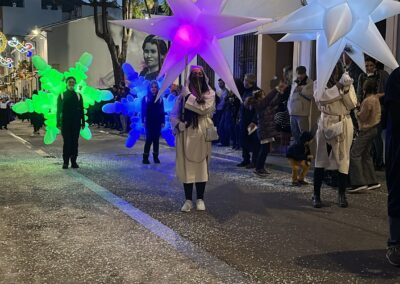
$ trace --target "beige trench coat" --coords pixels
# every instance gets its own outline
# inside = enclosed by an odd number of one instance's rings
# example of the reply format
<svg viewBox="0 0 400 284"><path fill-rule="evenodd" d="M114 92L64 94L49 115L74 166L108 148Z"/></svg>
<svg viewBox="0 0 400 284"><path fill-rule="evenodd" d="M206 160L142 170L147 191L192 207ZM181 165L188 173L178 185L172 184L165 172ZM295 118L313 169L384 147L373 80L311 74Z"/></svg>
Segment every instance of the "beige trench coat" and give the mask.
<svg viewBox="0 0 400 284"><path fill-rule="evenodd" d="M207 182L209 179L209 163L211 155L211 142L206 142L205 138L206 134L206 128L214 126L211 118L213 113L215 110L215 92L211 89L207 94L203 94L206 100L205 104L198 104L194 96L190 94L185 104L185 108L195 112L199 115L199 127L195 129L192 127L187 128L183 131L179 131L179 123L181 122L182 108L185 97L182 95L177 99L171 115L171 125L175 128L176 156L176 175L180 182L185 183Z"/></svg>
<svg viewBox="0 0 400 284"><path fill-rule="evenodd" d="M347 93L346 93L334 86L333 88L327 89L321 97L315 99L321 114L318 124L318 129L316 135L316 139L317 145L315 161L315 167L328 169L331 170L337 170L341 173L348 174L350 161L350 151L353 139L353 124L350 115L350 111L356 107L357 103L357 97L353 86L352 85ZM332 150L328 156L327 143L331 146ZM334 135L331 133L337 133Z"/></svg>

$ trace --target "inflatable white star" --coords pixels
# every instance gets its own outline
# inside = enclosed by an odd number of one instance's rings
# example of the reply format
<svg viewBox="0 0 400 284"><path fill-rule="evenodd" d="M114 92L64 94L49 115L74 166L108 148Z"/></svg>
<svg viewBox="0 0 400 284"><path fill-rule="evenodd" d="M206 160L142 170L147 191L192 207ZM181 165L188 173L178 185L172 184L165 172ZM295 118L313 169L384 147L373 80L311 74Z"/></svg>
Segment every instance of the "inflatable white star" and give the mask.
<svg viewBox="0 0 400 284"><path fill-rule="evenodd" d="M365 71L364 53L365 53L386 65L388 68L394 69L398 67L398 63L380 33L375 24L377 22L400 13L400 3L393 0L312 0L310 4L277 21L277 22L262 27L259 32L263 34L278 33L289 33L281 41L317 40L317 80L318 92L322 92L326 85L334 68L346 46L351 47L351 52L347 52L356 64Z"/></svg>
<svg viewBox="0 0 400 284"><path fill-rule="evenodd" d="M172 42L171 46L166 57L159 76L166 75L159 95L180 75L184 69L187 62L191 62L196 55L200 55L210 66L225 82L229 89L233 91L236 95L239 95L233 76L218 41L219 39L243 32L249 30L254 29L261 25L271 21L270 19L261 19L224 15L221 14L227 0L167 0L168 3L173 13L173 16L160 16L145 20L132 20L112 21L113 23L162 37Z"/></svg>

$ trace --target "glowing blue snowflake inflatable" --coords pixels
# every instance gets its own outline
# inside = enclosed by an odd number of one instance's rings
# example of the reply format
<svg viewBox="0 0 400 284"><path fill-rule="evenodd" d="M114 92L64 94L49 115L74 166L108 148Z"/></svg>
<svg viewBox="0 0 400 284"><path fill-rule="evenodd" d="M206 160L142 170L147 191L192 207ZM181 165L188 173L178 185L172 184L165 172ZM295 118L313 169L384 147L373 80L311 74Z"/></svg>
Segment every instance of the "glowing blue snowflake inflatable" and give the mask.
<svg viewBox="0 0 400 284"><path fill-rule="evenodd" d="M130 90L130 94L125 98L121 99L121 102L110 103L103 106L102 111L109 114L115 113L118 114L122 114L130 117L131 124L130 125L131 129L126 140L126 147L131 148L134 146L141 135L145 135L145 131L141 117L141 107L143 98L147 95L147 92L150 81L144 79L144 77L140 76L130 64L126 63L123 66L123 70L129 83L128 86ZM171 127L169 116L175 103L176 98L167 88L162 97L164 104L164 108L166 115L165 126L161 131L161 135L165 140L169 146L174 147L175 145L175 141L172 128ZM158 82L159 86L163 83L161 78Z"/></svg>

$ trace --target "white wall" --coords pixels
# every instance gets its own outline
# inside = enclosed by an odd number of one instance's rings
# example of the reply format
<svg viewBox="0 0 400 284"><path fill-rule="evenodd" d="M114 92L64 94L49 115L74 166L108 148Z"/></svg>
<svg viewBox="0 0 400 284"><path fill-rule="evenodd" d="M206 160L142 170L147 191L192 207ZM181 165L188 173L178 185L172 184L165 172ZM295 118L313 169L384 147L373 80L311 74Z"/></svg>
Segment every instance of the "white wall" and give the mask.
<svg viewBox="0 0 400 284"><path fill-rule="evenodd" d="M47 33L48 37L48 64L59 64L59 71L65 71L75 63L83 52L90 52L94 57L93 63L88 72L88 84L94 87L104 87L99 84L99 80L111 74L112 70L112 61L106 43L101 39L97 37L95 33L94 18L90 17L70 22L66 24L61 24L52 28L52 31ZM145 36L143 33L135 32L133 37L129 42L129 50L127 60L132 65L139 71L141 70L141 64L143 59L141 46ZM111 26L116 44L120 44L121 32L122 28L115 25Z"/></svg>
<svg viewBox="0 0 400 284"><path fill-rule="evenodd" d="M292 12L302 6L301 5L300 0L237 0L228 0L224 10L224 13L228 14L253 17L270 18L275 18L284 16Z"/></svg>
<svg viewBox="0 0 400 284"><path fill-rule="evenodd" d="M267 18L278 18L286 15L301 7L300 0L289 0L285 1L281 0L228 0L223 13L225 14L248 17ZM220 40L220 44L231 69L233 72L234 56L234 37L231 37ZM259 65L258 72L261 73L262 57L263 54L259 52L258 65ZM259 47L264 50L270 50L270 48L261 46L264 44L271 44L271 42L263 40ZM260 79L265 77L262 71L262 74L257 74L259 79L259 84L263 85L260 81ZM264 85L269 84L271 70L268 74L268 82L264 82Z"/></svg>
<svg viewBox="0 0 400 284"><path fill-rule="evenodd" d="M62 19L62 13L61 9L57 10L45 10L41 8L41 0L26 0L25 3L25 7L21 8L17 7L3 7L3 32L8 35L17 35L24 36L37 26L41 26L61 21Z"/></svg>

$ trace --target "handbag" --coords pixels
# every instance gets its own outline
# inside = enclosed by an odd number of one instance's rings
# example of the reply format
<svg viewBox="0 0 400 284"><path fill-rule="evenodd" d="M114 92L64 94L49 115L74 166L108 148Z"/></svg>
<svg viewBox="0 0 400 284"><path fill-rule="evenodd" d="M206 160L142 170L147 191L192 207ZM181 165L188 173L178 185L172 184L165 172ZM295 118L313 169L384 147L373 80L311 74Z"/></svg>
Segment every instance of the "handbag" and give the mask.
<svg viewBox="0 0 400 284"><path fill-rule="evenodd" d="M334 139L343 133L344 129L343 125L343 121L340 121L330 126L325 128L323 131L324 135L326 140L330 140Z"/></svg>
<svg viewBox="0 0 400 284"><path fill-rule="evenodd" d="M219 138L219 137L217 129L215 126L211 126L213 127L207 127L206 130L205 141L208 142L212 142L220 139Z"/></svg>

